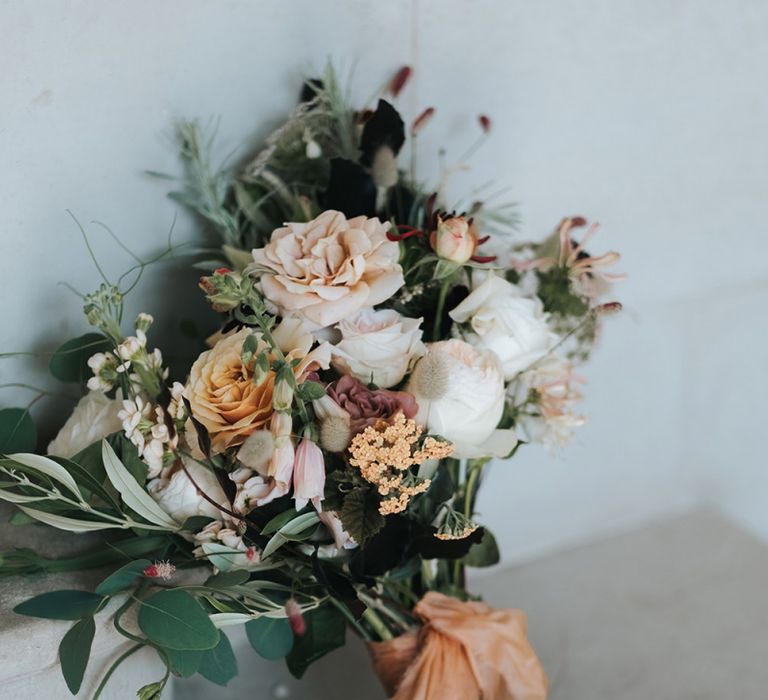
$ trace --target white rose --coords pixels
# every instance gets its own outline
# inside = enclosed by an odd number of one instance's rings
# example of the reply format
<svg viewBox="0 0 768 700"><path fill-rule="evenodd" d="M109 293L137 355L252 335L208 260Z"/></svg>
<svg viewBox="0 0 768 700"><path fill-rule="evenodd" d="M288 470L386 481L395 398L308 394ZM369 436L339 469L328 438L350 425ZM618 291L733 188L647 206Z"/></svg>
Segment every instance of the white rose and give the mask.
<svg viewBox="0 0 768 700"><path fill-rule="evenodd" d="M503 368L505 379L509 380L545 356L558 343L559 337L550 330L547 324L548 315L544 312L540 298L525 298L518 287L495 275L489 275L449 314L453 320L459 323L469 322L474 333L467 338L471 343L492 351L499 357Z"/></svg>
<svg viewBox="0 0 768 700"><path fill-rule="evenodd" d="M66 458L71 458L83 449L113 433L121 430L122 426L118 414L121 407L121 401L110 399L100 391L92 391L81 398L71 415L54 440L49 444L47 452L51 455Z"/></svg>
<svg viewBox="0 0 768 700"><path fill-rule="evenodd" d="M421 341L422 331L420 326L423 319L405 318L392 309L377 310L366 309L337 324L342 338L332 349L334 367L342 374L351 374L364 383L372 382L383 389L393 386L402 380L415 358L424 354L424 346Z"/></svg>
<svg viewBox="0 0 768 700"><path fill-rule="evenodd" d="M211 499L225 508L229 507L228 500L215 475L211 470L192 460L184 459L184 463L191 479L183 469L179 469L167 479L154 479L147 484L147 490L159 505L175 520L180 523L193 516L204 516L221 519L223 515L222 511L199 494L198 487Z"/></svg>
<svg viewBox="0 0 768 700"><path fill-rule="evenodd" d="M454 443L454 456L460 458L471 458L487 456L503 457L509 454L518 441L512 430L496 430L505 406L505 385L498 359L493 353L473 346L461 340L454 339L429 344L427 357L434 365L442 367L443 377L439 379L439 398L429 391L435 387L420 387L419 383L426 380L417 369L407 388L416 398L420 408L415 421L426 426L430 433L439 435ZM434 398L428 399L424 397L425 392Z"/></svg>

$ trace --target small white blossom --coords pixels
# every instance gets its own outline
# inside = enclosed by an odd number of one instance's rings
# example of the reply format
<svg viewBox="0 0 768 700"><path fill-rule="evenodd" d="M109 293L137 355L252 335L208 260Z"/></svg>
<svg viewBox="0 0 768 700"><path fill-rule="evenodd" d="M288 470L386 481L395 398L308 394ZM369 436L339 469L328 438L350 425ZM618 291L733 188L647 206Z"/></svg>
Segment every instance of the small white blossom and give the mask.
<svg viewBox="0 0 768 700"><path fill-rule="evenodd" d="M87 363L94 375L88 380L87 384L88 390L107 392L113 388L117 377L117 368L118 362L116 357L111 353L96 353L88 359Z"/></svg>

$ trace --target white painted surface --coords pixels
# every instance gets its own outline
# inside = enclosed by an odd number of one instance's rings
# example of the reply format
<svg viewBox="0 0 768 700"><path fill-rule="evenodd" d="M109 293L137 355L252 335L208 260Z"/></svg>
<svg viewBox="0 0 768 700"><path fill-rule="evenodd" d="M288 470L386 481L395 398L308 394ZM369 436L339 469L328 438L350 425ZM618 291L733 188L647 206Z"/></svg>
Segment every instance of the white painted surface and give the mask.
<svg viewBox="0 0 768 700"><path fill-rule="evenodd" d="M444 144L455 154L472 140L476 114L486 112L494 121L493 141L478 153L475 170L461 181L473 186L496 177L520 203L525 237L544 236L563 214L582 213L604 223L594 249L618 248L630 279L615 291L627 306L624 316L612 319L590 369L585 408L592 422L559 458L532 448L510 464L495 466L481 501L484 519L496 530L509 561L686 507L698 499L721 504L767 535L763 504L768 496L760 436L765 417L765 303L768 286L768 199L766 192L768 93L762 87L767 56L768 5L756 0L578 2L435 1L246 1L20 2L0 2L0 221L4 290L0 350L49 349L62 339L84 330L76 298L55 284L61 279L87 290L99 281L65 209L70 208L82 222L103 220L140 254L160 248L178 208L164 198L164 185L141 176L144 168L179 172L171 135L175 118L220 115L220 154L264 136L292 107L302 72L321 66L329 54L346 68L356 65L355 93L364 97L404 62L416 65L415 79L401 105L411 114L434 103L439 112L420 142L422 174L434 175L429 153ZM131 306L152 311L168 327L200 309L191 274L180 265L152 270ZM126 268L129 262L104 233L89 225L98 254L110 276ZM0 380L39 382L43 362L24 359L0 363ZM190 308L169 308L161 293L183 283L190 292ZM65 404L50 400L37 407L43 420L66 411ZM182 214L177 225L178 241L195 237L194 224ZM21 403L27 393L3 390L2 405Z"/></svg>

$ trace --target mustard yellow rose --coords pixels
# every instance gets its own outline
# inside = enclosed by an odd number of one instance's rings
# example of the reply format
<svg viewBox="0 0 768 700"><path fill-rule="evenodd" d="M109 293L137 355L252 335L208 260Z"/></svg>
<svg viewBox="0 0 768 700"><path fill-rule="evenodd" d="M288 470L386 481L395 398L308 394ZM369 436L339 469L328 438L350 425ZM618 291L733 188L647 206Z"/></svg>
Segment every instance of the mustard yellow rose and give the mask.
<svg viewBox="0 0 768 700"><path fill-rule="evenodd" d="M363 216L348 219L340 212L329 210L308 223L289 223L273 232L270 242L263 248L252 250L255 264L250 267L250 273L260 277L263 294L280 309L281 315L303 318L315 328L322 328L336 323L361 309L381 303L393 295L405 282L399 262L399 245L387 238L388 223Z"/></svg>
<svg viewBox="0 0 768 700"><path fill-rule="evenodd" d="M241 355L244 341L251 334L259 335L259 351L269 347L256 330L246 328L236 333L223 337L209 350L202 353L192 366L185 392L193 415L207 430L211 439L212 451L218 453L243 443L247 437L257 430L269 428L273 414L274 372L270 371L264 380L257 384L253 382L253 362L244 365ZM298 359L294 372L300 383L309 372L321 368L328 368L330 359L330 346L324 343L312 350L313 338L300 319L284 319L273 331L273 336L280 349L289 360ZM188 424L189 433L195 429Z"/></svg>

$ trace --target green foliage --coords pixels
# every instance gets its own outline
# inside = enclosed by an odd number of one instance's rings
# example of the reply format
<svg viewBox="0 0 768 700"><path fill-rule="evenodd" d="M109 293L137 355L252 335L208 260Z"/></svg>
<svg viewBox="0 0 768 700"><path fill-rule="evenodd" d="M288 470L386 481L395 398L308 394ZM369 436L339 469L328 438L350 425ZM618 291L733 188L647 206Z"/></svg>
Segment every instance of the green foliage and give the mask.
<svg viewBox="0 0 768 700"><path fill-rule="evenodd" d="M472 545L467 555L462 559L462 563L466 566L478 568L492 566L496 564L500 561L500 553L495 538L489 529L484 528L482 540L478 543Z"/></svg>
<svg viewBox="0 0 768 700"><path fill-rule="evenodd" d="M261 534L266 536L276 532L290 521L297 517L298 513L294 508L289 508L281 512L270 520L267 523L261 530Z"/></svg>
<svg viewBox="0 0 768 700"><path fill-rule="evenodd" d="M118 569L101 582L95 589L95 593L106 596L112 595L133 585L136 580L151 563L148 559L140 559L131 562Z"/></svg>
<svg viewBox="0 0 768 700"><path fill-rule="evenodd" d="M378 512L380 500L374 490L368 487L359 487L351 491L345 496L343 506L339 514L344 528L355 541L362 546L371 537L381 530L385 524L385 517Z"/></svg>
<svg viewBox="0 0 768 700"><path fill-rule="evenodd" d="M238 671L237 661L228 637L222 632L220 635L219 643L212 649L208 650L203 653L199 666L199 674L211 682L224 687L229 681L237 675Z"/></svg>
<svg viewBox="0 0 768 700"><path fill-rule="evenodd" d="M49 370L53 376L63 382L74 382L83 383L93 374L87 364L88 359L97 352L106 352L113 348L112 342L102 334L96 333L88 333L66 342L57 349L51 358L49 365Z"/></svg>
<svg viewBox="0 0 768 700"><path fill-rule="evenodd" d="M186 591L175 589L158 592L141 601L138 616L138 624L143 633L153 642L166 649L181 650L209 650L219 643L220 634L198 601Z"/></svg>
<svg viewBox="0 0 768 700"><path fill-rule="evenodd" d="M587 302L577 295L573 293L568 269L564 267L555 267L548 271L539 273L539 286L538 295L542 300L545 311L561 316L583 316L587 313L589 308Z"/></svg>
<svg viewBox="0 0 768 700"><path fill-rule="evenodd" d="M325 604L304 615L307 626L306 634L296 638L293 648L286 658L286 662L289 670L294 677L301 678L309 666L317 660L335 649L344 645L346 633L346 621L342 613L333 604Z"/></svg>
<svg viewBox="0 0 768 700"><path fill-rule="evenodd" d="M248 639L254 650L265 659L273 660L284 658L291 650L294 645L294 636L287 618L276 618L260 617L246 623L245 628Z"/></svg>
<svg viewBox="0 0 768 700"><path fill-rule="evenodd" d="M59 657L62 673L68 688L74 696L79 692L87 666L95 633L95 624L93 616L89 616L80 620L66 633L59 646Z"/></svg>
<svg viewBox="0 0 768 700"><path fill-rule="evenodd" d="M101 595L85 591L75 590L60 590L42 594L25 601L14 608L14 613L34 617L62 620L76 620L93 615L100 607L104 599Z"/></svg>
<svg viewBox="0 0 768 700"><path fill-rule="evenodd" d="M289 541L302 541L307 539L313 535L317 528L319 521L319 517L315 511L311 511L306 513L299 515L280 527L263 549L262 554L262 559L265 559Z"/></svg>
<svg viewBox="0 0 768 700"><path fill-rule="evenodd" d="M206 652L198 650L193 651L187 650L179 650L165 649L171 671L175 674L183 678L191 677L199 670L203 656Z"/></svg>
<svg viewBox="0 0 768 700"><path fill-rule="evenodd" d="M322 398L326 393L325 388L321 383L312 381L306 381L298 386L298 393L301 399L308 401L316 400Z"/></svg>
<svg viewBox="0 0 768 700"><path fill-rule="evenodd" d="M240 569L227 572L222 571L210 577L205 581L204 585L209 588L216 589L224 589L241 585L248 581L250 577L249 571Z"/></svg>
<svg viewBox="0 0 768 700"><path fill-rule="evenodd" d="M37 430L28 410L20 408L9 408L0 410L0 454L9 454L19 452L33 452L37 442Z"/></svg>

